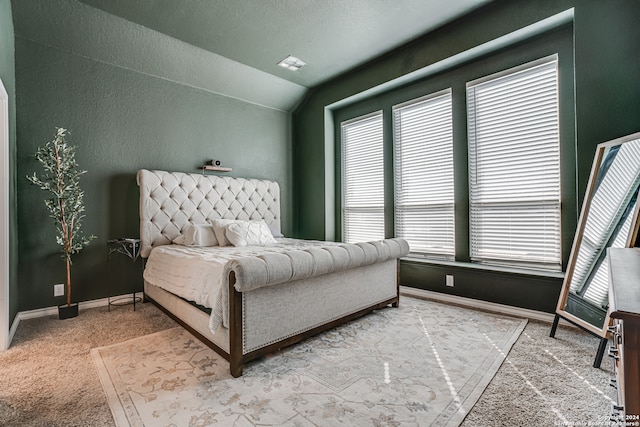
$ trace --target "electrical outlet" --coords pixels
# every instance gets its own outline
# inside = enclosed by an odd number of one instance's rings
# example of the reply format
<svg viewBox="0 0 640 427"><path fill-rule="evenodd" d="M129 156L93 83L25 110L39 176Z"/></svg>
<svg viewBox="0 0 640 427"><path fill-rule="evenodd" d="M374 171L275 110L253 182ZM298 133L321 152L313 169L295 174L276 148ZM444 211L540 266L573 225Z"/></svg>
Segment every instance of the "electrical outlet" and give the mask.
<svg viewBox="0 0 640 427"><path fill-rule="evenodd" d="M58 284L54 285L54 295L55 297L64 295L64 284Z"/></svg>
<svg viewBox="0 0 640 427"><path fill-rule="evenodd" d="M451 287L455 286L454 285L454 276L452 275L446 275L446 286Z"/></svg>

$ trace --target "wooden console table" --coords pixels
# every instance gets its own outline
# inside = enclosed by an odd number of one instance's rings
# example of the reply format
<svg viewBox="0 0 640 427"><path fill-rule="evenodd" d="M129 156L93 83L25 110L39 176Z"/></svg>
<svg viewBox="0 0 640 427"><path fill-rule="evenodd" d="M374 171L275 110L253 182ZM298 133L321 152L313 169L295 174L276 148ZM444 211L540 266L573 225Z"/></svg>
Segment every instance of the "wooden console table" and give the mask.
<svg viewBox="0 0 640 427"><path fill-rule="evenodd" d="M610 274L609 298L610 316L614 320L610 330L613 342L609 350L609 354L614 360L614 370L617 377L610 382L617 390L617 403L612 404L611 421L617 421L622 425L633 425L640 420L640 248L611 248L608 255Z"/></svg>

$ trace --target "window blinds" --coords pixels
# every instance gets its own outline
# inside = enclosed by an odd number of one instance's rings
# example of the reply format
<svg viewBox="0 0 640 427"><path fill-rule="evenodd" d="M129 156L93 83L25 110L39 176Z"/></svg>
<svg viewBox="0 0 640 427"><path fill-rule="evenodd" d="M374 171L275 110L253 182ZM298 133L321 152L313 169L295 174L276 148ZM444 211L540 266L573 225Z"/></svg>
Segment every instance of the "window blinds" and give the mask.
<svg viewBox="0 0 640 427"><path fill-rule="evenodd" d="M635 140L608 149L603 158L603 162L597 177L597 183L592 196L579 250L577 254L570 290L581 295L586 299L599 306L606 306L608 301L608 271L606 258L606 247L627 247L628 242L640 184L640 167L635 160L640 156L640 140Z"/></svg>
<svg viewBox="0 0 640 427"><path fill-rule="evenodd" d="M453 155L452 106L451 89L393 107L395 166L395 235L407 239L412 253L422 254L427 257L453 260L455 255Z"/></svg>
<svg viewBox="0 0 640 427"><path fill-rule="evenodd" d="M581 290L585 299L602 308L607 308L608 304L609 278L608 262L605 251L598 265L598 260L593 259L596 268L587 284L585 289ZM627 247L627 242L630 232L633 215L629 214L625 218L619 231L615 238L609 247L620 248ZM636 201L633 205L635 210ZM576 263L576 272L578 267Z"/></svg>
<svg viewBox="0 0 640 427"><path fill-rule="evenodd" d="M470 245L471 259L482 263L526 267L559 271L561 267L560 236L560 187L557 60L555 55L516 69L467 84L470 198Z"/></svg>
<svg viewBox="0 0 640 427"><path fill-rule="evenodd" d="M385 238L384 225L384 179L383 156L383 117L381 111L341 123L343 187L343 241L350 243L364 241L379 240Z"/></svg>

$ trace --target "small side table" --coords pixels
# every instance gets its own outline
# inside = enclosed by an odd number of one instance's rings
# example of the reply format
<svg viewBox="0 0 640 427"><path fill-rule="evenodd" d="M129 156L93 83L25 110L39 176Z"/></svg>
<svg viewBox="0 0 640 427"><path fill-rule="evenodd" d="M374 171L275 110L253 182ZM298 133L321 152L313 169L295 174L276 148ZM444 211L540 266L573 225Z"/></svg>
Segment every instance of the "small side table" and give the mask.
<svg viewBox="0 0 640 427"><path fill-rule="evenodd" d="M111 259L111 255L115 253L119 253L124 255L131 259L133 263L137 262L140 254L140 239L134 238L120 238L116 239L112 239L107 241L108 251L108 263ZM112 299L109 291L108 299L108 310L110 311L112 305L117 306L131 304L133 304L133 310L135 310L136 303L141 301L142 297L136 297L136 293L134 288L132 297L121 297Z"/></svg>

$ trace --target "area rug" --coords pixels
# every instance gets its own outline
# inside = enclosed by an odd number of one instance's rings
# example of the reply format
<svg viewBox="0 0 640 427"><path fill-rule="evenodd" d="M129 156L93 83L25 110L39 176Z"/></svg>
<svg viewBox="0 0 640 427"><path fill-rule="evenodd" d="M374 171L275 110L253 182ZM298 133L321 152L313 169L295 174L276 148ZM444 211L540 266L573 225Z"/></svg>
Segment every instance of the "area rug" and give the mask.
<svg viewBox="0 0 640 427"><path fill-rule="evenodd" d="M178 327L91 351L115 421L117 426L349 426L458 426L471 409L495 374L526 325L526 320L480 312L402 296L400 307L383 309L247 365L241 378L230 377L228 363L182 328Z"/></svg>

